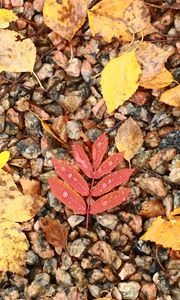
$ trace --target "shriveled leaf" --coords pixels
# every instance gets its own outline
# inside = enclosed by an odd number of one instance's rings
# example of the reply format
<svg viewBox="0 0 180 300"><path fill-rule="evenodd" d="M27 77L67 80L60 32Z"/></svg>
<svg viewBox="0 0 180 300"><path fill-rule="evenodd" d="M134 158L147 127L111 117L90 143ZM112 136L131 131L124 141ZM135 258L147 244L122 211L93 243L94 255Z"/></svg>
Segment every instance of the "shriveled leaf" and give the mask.
<svg viewBox="0 0 180 300"><path fill-rule="evenodd" d="M149 81L140 83L140 87L141 86L148 89L158 89L163 88L167 86L172 83L174 79L173 78L172 74L164 67L163 67L159 74L156 77Z"/></svg>
<svg viewBox="0 0 180 300"><path fill-rule="evenodd" d="M171 106L180 107L180 85L177 86L166 91L162 93L160 97L160 101Z"/></svg>
<svg viewBox="0 0 180 300"><path fill-rule="evenodd" d="M10 157L10 152L8 151L4 151L0 153L0 169L1 169L5 166L8 161Z"/></svg>
<svg viewBox="0 0 180 300"><path fill-rule="evenodd" d="M0 221L0 271L5 272L9 271L15 273L22 275L24 274L24 270L23 266L25 265L26 261L26 250L27 252L29 246L28 242L24 233L22 232L21 227L19 224L7 221Z"/></svg>
<svg viewBox="0 0 180 300"><path fill-rule="evenodd" d="M68 40L70 40L74 37L75 33L79 30L84 23L86 18L87 10L87 1L85 0L77 1L79 0L63 0L60 2L55 1L57 0L45 0L43 10L43 16L45 24L52 30Z"/></svg>
<svg viewBox="0 0 180 300"><path fill-rule="evenodd" d="M18 33L12 30L2 29L0 29L0 35L1 39L0 48L0 72L4 71L9 72L33 72L33 68L35 63L36 55L36 49L31 39L27 38L28 39L24 39L24 37ZM18 37L23 39L23 41L18 40Z"/></svg>
<svg viewBox="0 0 180 300"><path fill-rule="evenodd" d="M67 247L68 230L65 226L61 224L59 220L55 220L45 217L40 220L40 226L46 238L47 242L51 244L55 247L62 248L62 249Z"/></svg>
<svg viewBox="0 0 180 300"><path fill-rule="evenodd" d="M126 52L122 54L117 58L112 59L105 67L102 73L101 80L102 94L107 106L107 112L110 113L112 112L121 105L132 96L138 87L138 80L141 73L141 70L136 58L134 50L130 52Z"/></svg>
<svg viewBox="0 0 180 300"><path fill-rule="evenodd" d="M121 153L117 153L113 154L105 160L95 172L94 171L93 177L96 179L98 179L105 175L109 173L117 166L119 162L123 160L124 155L121 151Z"/></svg>
<svg viewBox="0 0 180 300"><path fill-rule="evenodd" d="M83 198L77 193L67 184L61 180L57 178L49 178L48 181L49 184L52 192L56 198L62 202L62 203L75 212L81 214L85 214L86 212L86 204Z"/></svg>
<svg viewBox="0 0 180 300"><path fill-rule="evenodd" d="M140 78L140 85L144 84L144 82L150 81L156 77L161 71L163 68L165 63L169 56L173 54L172 50L166 49L161 48L152 43L144 41L137 49L136 51L136 55L138 63L141 65L142 72Z"/></svg>
<svg viewBox="0 0 180 300"><path fill-rule="evenodd" d="M92 33L94 36L97 35L103 37L104 40L109 43L112 39L114 37L119 39L120 37L124 41L130 41L132 40L132 36L127 27L127 26L123 20L123 13L132 1L132 0L103 0L91 8L88 12L89 25Z"/></svg>
<svg viewBox="0 0 180 300"><path fill-rule="evenodd" d="M143 0L133 0L124 12L123 17L123 19L127 26L129 31L132 33L136 33L144 30L150 22L150 15L148 6L147 6Z"/></svg>
<svg viewBox="0 0 180 300"><path fill-rule="evenodd" d="M108 144L108 139L106 135L105 134L101 134L95 141L93 144L92 149L92 151L93 165L95 171L99 166L107 150Z"/></svg>
<svg viewBox="0 0 180 300"><path fill-rule="evenodd" d="M18 18L12 10L1 8L0 11L0 28L6 28L8 27L10 22L16 21Z"/></svg>
<svg viewBox="0 0 180 300"><path fill-rule="evenodd" d="M41 121L41 124L44 130L47 132L54 138L58 141L63 144L65 144L54 132L51 128L50 125L49 125L44 121L39 120Z"/></svg>
<svg viewBox="0 0 180 300"><path fill-rule="evenodd" d="M124 158L128 161L135 155L142 145L143 143L143 135L141 130L138 124L130 117L122 124L118 130L117 134L115 138L115 144L119 151L124 151Z"/></svg>
<svg viewBox="0 0 180 300"><path fill-rule="evenodd" d="M96 196L94 197L100 196L110 191L115 187L128 181L129 178L132 174L134 170L135 169L130 169L126 168L118 171L116 171L106 176L101 180L98 183L92 190L91 192L92 196Z"/></svg>
<svg viewBox="0 0 180 300"><path fill-rule="evenodd" d="M84 150L80 145L76 144L75 143L72 147L73 152L73 156L80 169L84 172L87 177L91 178L93 177L93 173L92 166L88 157Z"/></svg>
<svg viewBox="0 0 180 300"><path fill-rule="evenodd" d="M148 230L141 238L141 240L154 242L159 245L161 245L165 248L170 248L174 250L180 250L180 220L178 220L174 219L169 221L162 219L162 217L158 217L152 224Z"/></svg>
<svg viewBox="0 0 180 300"><path fill-rule="evenodd" d="M0 170L0 191L1 189L0 198L0 215L1 219L5 219L11 221L18 222L22 222L30 220L31 218L35 216L42 206L46 203L46 199L40 196L23 195L19 190L13 180L12 176L2 170Z"/></svg>
<svg viewBox="0 0 180 300"><path fill-rule="evenodd" d="M117 191L112 192L105 195L100 198L94 202L91 206L89 214L96 214L101 213L105 211L113 208L125 201L129 195L131 190L130 188L122 188Z"/></svg>
<svg viewBox="0 0 180 300"><path fill-rule="evenodd" d="M87 183L81 175L70 165L64 160L59 160L55 158L52 159L52 160L54 168L58 175L67 183L79 193L83 196L88 196L89 194L89 187Z"/></svg>

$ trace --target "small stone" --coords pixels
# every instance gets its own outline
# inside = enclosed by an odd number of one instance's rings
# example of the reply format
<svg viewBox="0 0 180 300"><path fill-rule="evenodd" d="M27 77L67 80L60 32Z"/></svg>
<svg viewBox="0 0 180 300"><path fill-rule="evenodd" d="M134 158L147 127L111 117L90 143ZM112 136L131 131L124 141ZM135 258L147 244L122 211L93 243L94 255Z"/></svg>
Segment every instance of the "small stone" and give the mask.
<svg viewBox="0 0 180 300"><path fill-rule="evenodd" d="M55 258L49 258L51 259L47 259L44 261L43 270L44 273L47 273L54 276L56 272L57 268L57 259Z"/></svg>
<svg viewBox="0 0 180 300"><path fill-rule="evenodd" d="M64 98L62 102L62 105L67 111L72 112L76 111L82 104L83 100L81 96L79 95L75 96L77 95L71 95L67 96L64 96Z"/></svg>
<svg viewBox="0 0 180 300"><path fill-rule="evenodd" d="M73 140L79 140L81 136L81 131L82 127L80 123L77 121L71 120L73 121L68 121L66 126L67 132L68 137Z"/></svg>
<svg viewBox="0 0 180 300"><path fill-rule="evenodd" d="M56 271L56 280L58 284L62 284L66 287L70 286L69 287L73 285L72 283L72 279L69 273L66 271L59 268Z"/></svg>
<svg viewBox="0 0 180 300"><path fill-rule="evenodd" d="M61 269L66 270L67 270L71 267L72 263L72 259L71 258L67 253L63 252L61 256L61 262L62 260Z"/></svg>
<svg viewBox="0 0 180 300"><path fill-rule="evenodd" d="M11 0L11 3L13 7L18 7L23 6L24 2L23 0Z"/></svg>
<svg viewBox="0 0 180 300"><path fill-rule="evenodd" d="M66 73L70 76L75 77L79 77L81 68L81 61L79 59L75 58L71 59L68 63L68 65L65 69Z"/></svg>
<svg viewBox="0 0 180 300"><path fill-rule="evenodd" d="M140 294L141 298L139 299L146 300L155 300L156 298L157 292L157 288L155 284L151 283L144 283L142 286Z"/></svg>
<svg viewBox="0 0 180 300"><path fill-rule="evenodd" d="M119 276L122 281L127 279L129 278L135 273L136 269L132 263L125 263L125 264L122 268L118 275L119 275Z"/></svg>
<svg viewBox="0 0 180 300"><path fill-rule="evenodd" d="M118 223L118 219L116 215L110 214L105 214L97 216L97 220L102 226L112 230L116 228L114 227L116 227Z"/></svg>
<svg viewBox="0 0 180 300"><path fill-rule="evenodd" d="M151 253L151 248L147 243L147 242L140 240L138 240L136 244L134 246L135 251L139 253L137 254L143 254L150 255Z"/></svg>
<svg viewBox="0 0 180 300"><path fill-rule="evenodd" d="M97 119L102 119L106 111L106 105L104 99L99 99L99 100L96 105L92 108L92 111L94 115Z"/></svg>
<svg viewBox="0 0 180 300"><path fill-rule="evenodd" d="M160 148L161 149L174 148L178 151L180 151L180 142L179 144L180 136L180 131L175 131L171 132L164 137L162 139L159 146Z"/></svg>
<svg viewBox="0 0 180 300"><path fill-rule="evenodd" d="M11 122L17 125L21 128L22 128L23 123L21 115L16 111L12 108L10 108L7 112L7 121Z"/></svg>
<svg viewBox="0 0 180 300"><path fill-rule="evenodd" d="M31 136L40 136L42 135L41 124L39 120L34 114L30 112L26 112L25 115L25 125L26 129Z"/></svg>
<svg viewBox="0 0 180 300"><path fill-rule="evenodd" d="M28 139L22 140L21 141L17 143L18 150L19 150L22 156L28 159L37 158L41 153L41 149L40 149L38 144L32 139L30 138L26 138Z"/></svg>
<svg viewBox="0 0 180 300"><path fill-rule="evenodd" d="M38 265L39 264L39 260L38 256L35 252L31 250L32 251L28 251L27 254L27 264L32 265Z"/></svg>
<svg viewBox="0 0 180 300"><path fill-rule="evenodd" d="M34 281L44 287L48 285L50 282L50 276L46 273L40 273L42 274L38 274L35 276L35 280Z"/></svg>
<svg viewBox="0 0 180 300"><path fill-rule="evenodd" d="M81 291L85 289L87 286L87 278L86 280L85 275L78 262L76 262L78 261L74 262L69 271L71 275L75 280L77 288Z"/></svg>
<svg viewBox="0 0 180 300"><path fill-rule="evenodd" d="M77 215L73 215L68 218L68 222L72 228L74 228L82 222L84 221L85 217L83 216Z"/></svg>
<svg viewBox="0 0 180 300"><path fill-rule="evenodd" d="M139 177L138 180L139 185L141 189L142 189L146 192L152 195L155 195L159 197L165 197L167 193L167 189L164 185L162 180L158 178L154 177Z"/></svg>
<svg viewBox="0 0 180 300"><path fill-rule="evenodd" d="M109 264L111 265L116 256L116 252L111 248L111 246L104 241L98 241L89 249L88 253L97 259L101 260L104 263Z"/></svg>
<svg viewBox="0 0 180 300"><path fill-rule="evenodd" d="M90 63L86 60L82 63L81 70L81 74L85 82L89 82L92 75L93 70Z"/></svg>
<svg viewBox="0 0 180 300"><path fill-rule="evenodd" d="M142 205L141 209L139 213L142 216L148 218L161 216L165 215L165 209L164 205L163 205L161 200L158 199L156 200L157 199L149 201L148 200L143 202Z"/></svg>
<svg viewBox="0 0 180 300"><path fill-rule="evenodd" d="M2 113L0 115L0 132L1 134L4 130L5 122L5 115L6 114Z"/></svg>
<svg viewBox="0 0 180 300"><path fill-rule="evenodd" d="M91 274L89 278L90 285L91 284L95 284L93 283L101 282L104 278L105 276L103 271L102 273L102 271L98 269L94 269Z"/></svg>
<svg viewBox="0 0 180 300"><path fill-rule="evenodd" d="M38 11L36 12L41 12L43 8L44 2L44 0L34 0L33 2L33 6L34 10Z"/></svg>
<svg viewBox="0 0 180 300"><path fill-rule="evenodd" d="M121 293L124 300L133 300L137 299L141 287L139 283L132 281L128 281L130 282L125 283L127 282L120 283L118 284L118 288Z"/></svg>
<svg viewBox="0 0 180 300"><path fill-rule="evenodd" d="M68 247L70 255L77 258L80 258L90 244L90 240L83 238L79 238L81 239L78 239L72 242Z"/></svg>
<svg viewBox="0 0 180 300"><path fill-rule="evenodd" d="M50 64L44 63L41 68L37 73L37 75L40 81L41 80L45 80L43 79L50 78L53 74L53 66Z"/></svg>
<svg viewBox="0 0 180 300"><path fill-rule="evenodd" d="M90 293L92 296L92 297L96 299L100 297L101 288L99 286L92 284L88 284L88 288Z"/></svg>
<svg viewBox="0 0 180 300"><path fill-rule="evenodd" d="M160 292L162 292L166 294L170 294L171 289L168 278L161 272L156 272L158 273L155 273L153 277L153 281L156 285L156 286Z"/></svg>
<svg viewBox="0 0 180 300"><path fill-rule="evenodd" d="M180 32L180 15L178 14L176 14L174 18L174 25L177 31Z"/></svg>

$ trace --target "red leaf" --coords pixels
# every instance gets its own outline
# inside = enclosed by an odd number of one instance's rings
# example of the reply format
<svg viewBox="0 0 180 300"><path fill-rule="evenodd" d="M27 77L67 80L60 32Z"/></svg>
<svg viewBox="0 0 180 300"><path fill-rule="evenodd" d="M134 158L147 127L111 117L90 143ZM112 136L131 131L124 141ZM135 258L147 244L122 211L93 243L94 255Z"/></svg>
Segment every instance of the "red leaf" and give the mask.
<svg viewBox="0 0 180 300"><path fill-rule="evenodd" d="M83 198L77 193L67 184L61 180L57 178L49 178L48 181L49 184L52 192L56 198L62 202L62 203L75 212L81 214L86 214L86 204Z"/></svg>
<svg viewBox="0 0 180 300"><path fill-rule="evenodd" d="M80 145L76 144L75 143L72 147L74 159L75 159L80 169L84 172L87 177L91 178L93 177L93 173L92 166L87 155L84 150Z"/></svg>
<svg viewBox="0 0 180 300"><path fill-rule="evenodd" d="M108 145L108 139L106 135L105 134L101 134L96 140L93 145L92 147L92 151L93 165L95 171L99 166L106 152Z"/></svg>
<svg viewBox="0 0 180 300"><path fill-rule="evenodd" d="M89 187L87 183L81 175L70 165L64 160L59 160L55 158L52 159L52 160L54 168L58 175L67 183L79 193L83 196L88 196L89 194Z"/></svg>
<svg viewBox="0 0 180 300"><path fill-rule="evenodd" d="M114 172L106 176L101 180L98 183L95 187L93 187L91 192L92 196L100 196L110 191L115 187L123 183L127 182L129 178L132 174L134 170L135 169L124 168L126 169L124 169L117 171Z"/></svg>
<svg viewBox="0 0 180 300"><path fill-rule="evenodd" d="M123 160L123 154L122 152L120 153L116 153L112 155L103 162L100 166L94 173L94 178L97 179L109 173L117 166L119 162Z"/></svg>
<svg viewBox="0 0 180 300"><path fill-rule="evenodd" d="M112 192L105 195L95 201L91 206L89 213L92 214L96 214L101 213L105 211L113 208L120 204L127 199L131 190L130 188L122 188L117 191Z"/></svg>

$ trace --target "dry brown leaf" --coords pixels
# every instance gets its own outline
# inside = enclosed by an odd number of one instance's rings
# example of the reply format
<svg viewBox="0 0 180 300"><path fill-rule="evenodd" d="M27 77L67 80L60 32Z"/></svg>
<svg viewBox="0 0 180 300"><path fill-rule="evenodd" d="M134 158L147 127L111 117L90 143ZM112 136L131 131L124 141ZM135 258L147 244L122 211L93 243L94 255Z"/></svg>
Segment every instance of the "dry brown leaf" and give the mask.
<svg viewBox="0 0 180 300"><path fill-rule="evenodd" d="M142 42L142 44L137 48L136 53L137 60L141 66L142 72L140 78L140 85L144 84L145 82L150 81L156 77L161 71L163 68L165 63L169 56L173 54L172 50L165 50L149 42Z"/></svg>
<svg viewBox="0 0 180 300"><path fill-rule="evenodd" d="M59 220L56 220L50 219L46 217L47 218L42 218L40 222L40 226L45 236L47 241L55 247L62 248L66 248L67 246L68 231L66 227L65 229L65 226L61 224Z"/></svg>
<svg viewBox="0 0 180 300"><path fill-rule="evenodd" d="M5 29L0 29L0 35L1 39L0 48L0 72L4 71L9 72L33 72L33 68L35 63L36 55L36 49L31 39L23 39L23 41L17 40L17 37L25 38L23 36L14 31Z"/></svg>
<svg viewBox="0 0 180 300"><path fill-rule="evenodd" d="M27 221L36 215L36 214L40 209L46 202L46 199L40 196L23 195L19 190L13 180L12 176L2 170L0 170L0 191L1 189L0 198L0 218L15 222L22 222Z"/></svg>
<svg viewBox="0 0 180 300"><path fill-rule="evenodd" d="M79 30L84 23L86 18L87 10L87 1L83 0L80 1L76 0L63 0L60 2L55 1L57 0L45 0L43 10L43 16L45 24L55 32L59 34L63 37L68 40L70 40L74 37L75 33Z"/></svg>
<svg viewBox="0 0 180 300"><path fill-rule="evenodd" d="M42 121L41 120L41 124L44 130L47 132L57 140L61 143L64 144L65 144L54 132L51 128L50 125L49 126L46 122Z"/></svg>
<svg viewBox="0 0 180 300"><path fill-rule="evenodd" d="M7 221L0 221L0 271L4 272L8 271L22 275L23 275L24 271L23 266L25 265L26 261L26 252L28 249L29 245L25 235L22 231L20 225L16 223Z"/></svg>
<svg viewBox="0 0 180 300"><path fill-rule="evenodd" d="M174 79L173 78L172 74L164 67L163 67L160 73L153 79L149 81L145 82L140 82L140 86L141 86L148 89L158 89L163 88L167 86L172 83Z"/></svg>
<svg viewBox="0 0 180 300"><path fill-rule="evenodd" d="M138 124L130 117L122 124L118 130L118 131L115 138L115 142L116 146L119 151L120 152L124 152L124 158L128 161L135 155L142 145L143 143L143 137L142 132Z"/></svg>
<svg viewBox="0 0 180 300"><path fill-rule="evenodd" d="M156 217L160 216L165 215L165 207L163 205L161 200L152 200L150 201L145 201L142 203L142 207L139 213L142 216L147 218Z"/></svg>
<svg viewBox="0 0 180 300"><path fill-rule="evenodd" d="M160 101L171 106L180 107L180 85L177 86L166 91L162 93L160 97Z"/></svg>

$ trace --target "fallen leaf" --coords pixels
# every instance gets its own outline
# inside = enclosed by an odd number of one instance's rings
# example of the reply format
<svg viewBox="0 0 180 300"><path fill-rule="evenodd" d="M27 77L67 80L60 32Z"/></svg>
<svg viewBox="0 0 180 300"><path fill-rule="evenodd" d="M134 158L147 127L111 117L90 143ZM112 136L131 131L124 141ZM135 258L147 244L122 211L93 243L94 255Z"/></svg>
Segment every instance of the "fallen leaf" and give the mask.
<svg viewBox="0 0 180 300"><path fill-rule="evenodd" d="M7 72L33 72L33 68L35 63L36 55L36 49L31 39L27 38L28 39L24 39L24 37L18 33L14 31L5 29L0 29L0 35L1 39L0 48L0 72L4 71ZM17 36L23 38L23 41L17 40Z"/></svg>
<svg viewBox="0 0 180 300"><path fill-rule="evenodd" d="M17 187L11 175L7 173L2 170L0 170L0 186L1 190L0 197L0 218L15 222L22 222L27 221L34 217L41 207L46 203L46 199L40 196L23 195Z"/></svg>
<svg viewBox="0 0 180 300"><path fill-rule="evenodd" d="M41 218L40 222L40 226L46 238L47 242L51 244L55 247L62 248L62 249L67 247L68 230L65 226L61 224L59 220L56 220L50 219L46 217L47 218Z"/></svg>
<svg viewBox="0 0 180 300"><path fill-rule="evenodd" d="M6 28L8 27L10 22L16 21L18 18L12 10L1 8L0 11L0 28Z"/></svg>
<svg viewBox="0 0 180 300"><path fill-rule="evenodd" d="M59 34L63 37L68 40L70 40L74 37L75 33L79 30L84 23L86 18L87 10L87 4L86 0L80 0L82 1L74 0L63 0L60 2L55 1L57 0L45 0L43 10L43 16L45 24L51 29L55 32Z"/></svg>
<svg viewBox="0 0 180 300"><path fill-rule="evenodd" d="M174 219L168 221L161 218L163 217L158 217L152 224L148 230L141 238L141 240L154 242L157 244L161 245L165 248L170 248L173 250L180 250L180 219L178 220Z"/></svg>
<svg viewBox="0 0 180 300"><path fill-rule="evenodd" d="M47 132L58 141L63 144L64 144L66 143L62 141L54 132L51 128L50 125L49 125L44 121L43 121L39 118L41 122L41 124L44 130Z"/></svg>
<svg viewBox="0 0 180 300"><path fill-rule="evenodd" d="M93 144L92 149L93 166L94 170L96 170L99 166L102 160L103 159L107 149L108 145L108 139L106 135L105 134L101 134L95 141Z"/></svg>
<svg viewBox="0 0 180 300"><path fill-rule="evenodd" d="M136 58L135 51L127 52L122 54L117 58L112 59L105 67L102 72L101 81L102 93L107 106L107 112L110 113L112 112L121 105L133 95L138 87L138 80L141 73L141 70Z"/></svg>
<svg viewBox="0 0 180 300"><path fill-rule="evenodd" d="M78 144L74 144L72 147L73 152L73 156L77 164L82 171L90 178L94 177L93 176L93 171L92 166L88 157L83 148Z"/></svg>
<svg viewBox="0 0 180 300"><path fill-rule="evenodd" d="M118 130L117 134L115 138L115 143L118 150L124 152L124 158L128 161L135 155L142 145L143 143L143 137L142 132L138 124L130 117L122 124Z"/></svg>
<svg viewBox="0 0 180 300"><path fill-rule="evenodd" d="M19 275L23 275L24 271L23 266L25 265L26 261L26 250L27 252L29 246L28 242L24 233L22 232L21 227L19 224L8 221L2 221L1 219L0 224L0 271L4 272L8 271L19 274Z"/></svg>
<svg viewBox="0 0 180 300"><path fill-rule="evenodd" d="M1 169L5 166L8 161L10 157L10 152L8 151L4 151L0 153L0 169Z"/></svg>
<svg viewBox="0 0 180 300"><path fill-rule="evenodd" d="M177 86L166 91L162 93L159 100L164 103L171 106L180 107L180 85Z"/></svg>
<svg viewBox="0 0 180 300"><path fill-rule="evenodd" d="M163 67L160 73L154 78L152 80L140 83L140 87L141 86L148 89L158 89L163 88L167 86L172 83L174 79L171 73L164 67Z"/></svg>
<svg viewBox="0 0 180 300"><path fill-rule="evenodd" d="M140 43L142 44L136 49L136 56L137 60L141 67L142 72L140 78L140 85L144 84L145 82L150 81L153 79L160 73L164 66L164 64L167 60L169 56L173 54L172 50L166 49L166 50L155 45L149 42L144 42Z"/></svg>

